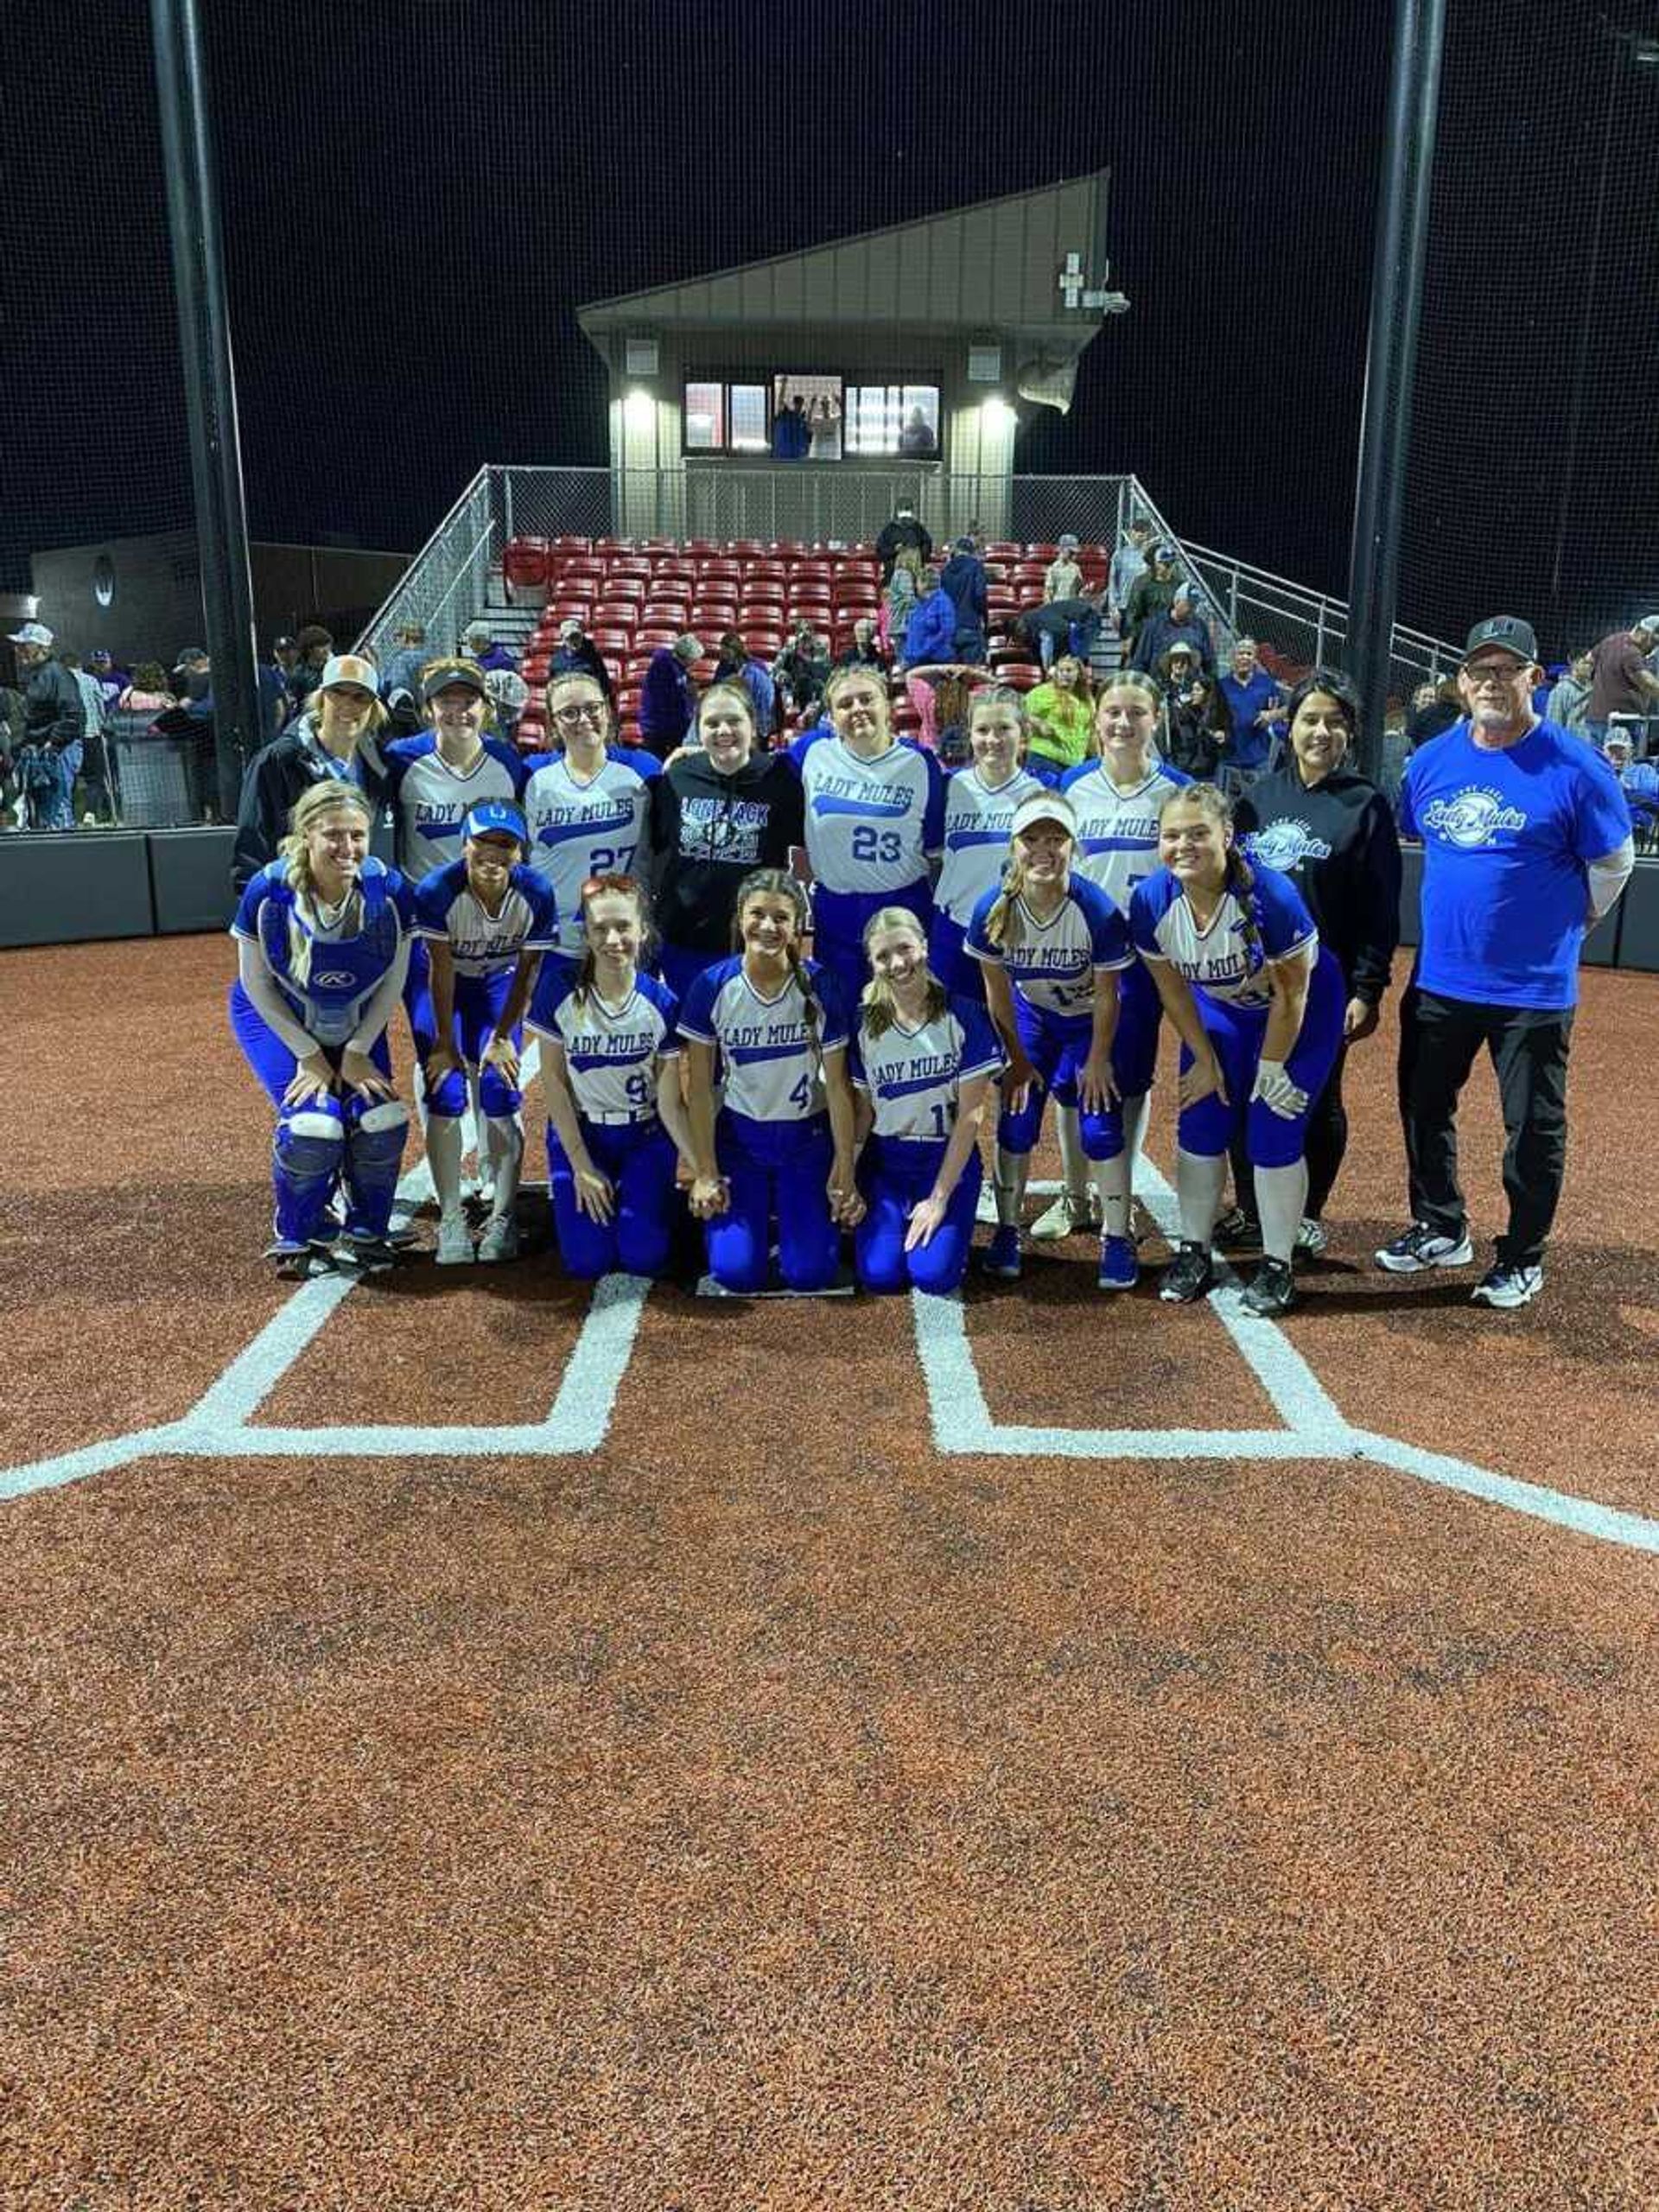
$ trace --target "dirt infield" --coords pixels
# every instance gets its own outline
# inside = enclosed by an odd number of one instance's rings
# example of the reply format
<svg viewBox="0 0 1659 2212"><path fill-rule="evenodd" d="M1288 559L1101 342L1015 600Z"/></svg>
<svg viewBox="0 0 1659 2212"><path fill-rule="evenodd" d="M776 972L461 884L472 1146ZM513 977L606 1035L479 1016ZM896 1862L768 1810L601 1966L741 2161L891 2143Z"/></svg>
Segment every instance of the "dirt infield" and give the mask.
<svg viewBox="0 0 1659 2212"><path fill-rule="evenodd" d="M0 1498L5 1788L0 1794L0 2205L94 2212L207 2208L580 2208L607 2212L1277 2212L1651 2209L1659 2200L1654 1980L1658 1555L1659 1223L1647 1188L1659 982L1592 974L1574 1046L1573 1160L1545 1300L1514 1317L1470 1310L1465 1283L1402 1286L1363 1264L1402 1216L1386 1036L1355 1058L1355 1150L1336 1198L1333 1249L1283 1331L1096 1295L1084 1240L1039 1256L1019 1287L977 1288L929 1356L906 1302L711 1303L674 1288L595 1302L548 1261L291 1300L253 1261L265 1227L266 1112L222 1030L223 941L187 940L11 956L0 982L18 1058L5 1108L3 1467L67 1475ZM1488 1235L1497 1185L1491 1084L1478 1080L1467 1109L1469 1180ZM1398 1462L1281 1450L1287 1406L1323 1433L1395 1439ZM156 1445L94 1465L106 1439L154 1429ZM1086 1440L1108 1430L1147 1440L1103 1457Z"/></svg>

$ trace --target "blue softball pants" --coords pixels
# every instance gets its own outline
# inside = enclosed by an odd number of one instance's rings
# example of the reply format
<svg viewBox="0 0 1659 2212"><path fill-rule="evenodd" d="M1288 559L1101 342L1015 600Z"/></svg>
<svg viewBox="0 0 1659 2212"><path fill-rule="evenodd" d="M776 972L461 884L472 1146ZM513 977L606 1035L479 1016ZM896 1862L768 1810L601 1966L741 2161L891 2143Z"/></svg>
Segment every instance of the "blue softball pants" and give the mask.
<svg viewBox="0 0 1659 2212"><path fill-rule="evenodd" d="M468 1086L466 1068L479 1068L485 1050L492 1038L512 989L514 970L510 968L483 976L455 976L454 985L454 1014L451 1045L464 1065L444 1074L435 1089L429 1089L425 1103L429 1117L458 1118L467 1111ZM486 1117L505 1119L519 1112L524 1100L521 1087L509 1083L497 1067L482 1066L479 1077L479 1108ZM523 1033L520 1026L512 1033L515 1047L522 1051Z"/></svg>
<svg viewBox="0 0 1659 2212"><path fill-rule="evenodd" d="M1229 1099L1224 1104L1214 1093L1179 1113L1178 1144L1192 1154L1213 1157L1229 1150L1236 1135L1243 1131L1251 1166L1270 1168L1293 1166L1304 1156L1309 1113L1286 1119L1250 1096L1262 1054L1268 1010L1241 1007L1212 998L1199 988L1192 993L1203 1026L1221 1066ZM1340 1050L1346 994L1339 968L1332 954L1322 946L1310 982L1300 1033L1285 1064L1289 1078L1307 1093L1311 1106L1322 1093ZM1192 1055L1184 1044L1179 1064L1183 1073L1192 1065Z"/></svg>
<svg viewBox="0 0 1659 2212"><path fill-rule="evenodd" d="M406 1109L385 1101L366 1102L353 1092L312 1102L297 1115L284 1105L284 1095L298 1067L296 1057L258 1014L238 979L230 988L229 1014L232 1035L277 1114L272 1148L272 1181L276 1232L284 1241L300 1244L320 1238L330 1224L330 1207L342 1187L346 1199L345 1227L348 1236L383 1239L389 1225L407 1121ZM384 1031L369 1050L370 1061L389 1079L392 1074L389 1046ZM293 1124L302 1118L333 1127L325 1135L321 1127L296 1145ZM326 1046L325 1057L337 1071L343 1048ZM372 1113L383 1126L363 1130L365 1116Z"/></svg>
<svg viewBox="0 0 1659 2212"><path fill-rule="evenodd" d="M907 1253L904 1248L911 1212L932 1191L946 1147L943 1141L870 1138L861 1166L861 1184L868 1210L855 1233L855 1255L859 1282L865 1290L880 1294L900 1293L911 1288L945 1296L959 1288L967 1266L982 1172L977 1153L970 1154L938 1229L926 1244Z"/></svg>
<svg viewBox="0 0 1659 2212"><path fill-rule="evenodd" d="M1058 1105L1080 1104L1078 1079L1092 1040L1092 1016L1064 1017L1035 1007L1016 988L1014 993L1017 1033L1038 1077L1018 1114L1005 1106L997 1122L996 1143L1001 1150L1020 1157L1035 1149L1046 1096L1052 1093ZM1113 1104L1102 1112L1080 1109L1079 1128L1084 1154L1093 1161L1116 1158L1125 1147L1120 1109Z"/></svg>
<svg viewBox="0 0 1659 2212"><path fill-rule="evenodd" d="M709 1272L724 1289L750 1294L767 1287L771 1246L776 1238L781 1281L798 1293L823 1290L835 1282L839 1265L839 1232L830 1214L826 1187L834 1157L828 1115L798 1122L763 1122L723 1109L716 1122L716 1162L730 1189L728 1211L705 1224Z"/></svg>
<svg viewBox="0 0 1659 2212"><path fill-rule="evenodd" d="M580 1118L583 1141L593 1165L608 1178L613 1187L613 1211L609 1223L599 1223L578 1209L573 1166L550 1123L547 1148L556 1234L565 1271L575 1279L588 1281L616 1271L649 1276L661 1275L668 1268L678 1196L676 1186L677 1149L662 1124L654 1118L626 1123L596 1123Z"/></svg>

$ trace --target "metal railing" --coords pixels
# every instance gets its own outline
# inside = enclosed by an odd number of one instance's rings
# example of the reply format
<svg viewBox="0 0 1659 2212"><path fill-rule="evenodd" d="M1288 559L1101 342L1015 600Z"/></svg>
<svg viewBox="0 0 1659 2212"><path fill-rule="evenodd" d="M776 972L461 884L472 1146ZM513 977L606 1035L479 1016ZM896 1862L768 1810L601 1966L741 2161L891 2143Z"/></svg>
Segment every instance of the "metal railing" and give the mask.
<svg viewBox="0 0 1659 2212"><path fill-rule="evenodd" d="M1344 665L1346 657L1349 610L1345 601L1323 594L1226 555L1188 543L1182 547L1195 579L1204 586L1229 635L1254 634L1295 662L1310 665ZM1397 623L1392 635L1389 689L1404 701L1417 686L1454 672L1462 657L1458 645Z"/></svg>
<svg viewBox="0 0 1659 2212"><path fill-rule="evenodd" d="M383 663L391 648L393 632L403 624L416 621L424 626L426 644L434 656L454 652L465 626L486 605L491 565L499 561L506 539L499 507L501 469L486 464L481 467L363 632L357 646Z"/></svg>

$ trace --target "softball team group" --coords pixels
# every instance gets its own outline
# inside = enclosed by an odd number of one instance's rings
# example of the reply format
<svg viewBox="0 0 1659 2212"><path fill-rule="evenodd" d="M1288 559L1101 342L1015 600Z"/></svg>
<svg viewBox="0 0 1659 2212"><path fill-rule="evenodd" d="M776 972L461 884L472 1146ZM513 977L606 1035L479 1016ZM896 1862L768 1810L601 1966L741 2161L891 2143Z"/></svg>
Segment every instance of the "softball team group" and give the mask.
<svg viewBox="0 0 1659 2212"><path fill-rule="evenodd" d="M1229 1167L1252 1178L1264 1258L1244 1298L1258 1314L1287 1311L1307 1202L1306 1128L1342 1053L1348 985L1291 877L1246 857L1222 794L1169 768L1157 750L1158 690L1134 673L1109 679L1096 704L1094 757L1064 777L1028 758L1021 695L992 683L973 696L967 764L947 776L931 751L893 737L880 674L849 666L830 678L823 721L779 755L759 750L747 691L718 683L700 702L697 746L667 762L611 743L607 702L586 675L556 677L547 694L557 750L524 760L484 734L488 705L477 667L455 659L426 671L429 732L382 745L369 710L360 747L302 792L278 853L248 883L237 913L232 1031L274 1107L275 1260L283 1274L391 1265L392 1208L412 1112L394 1080L387 1032L401 1000L415 1045L442 1265L516 1256L525 1029L538 1041L556 1238L569 1274L667 1272L688 1211L702 1229L709 1274L728 1294L824 1291L841 1277L844 1231L864 1290L955 1292L969 1263L988 1120L996 1226L977 1259L992 1276L1018 1278L1025 1236L1097 1229L1101 1290L1130 1290L1140 1274L1129 1199L1164 1016L1179 1039L1178 1248L1159 1285L1166 1300L1203 1295ZM1028 1163L1052 1103L1065 1186L1030 1232L1022 1224ZM1353 715L1340 680L1314 676L1290 705L1323 731ZM462 1114L471 1105L489 1215L477 1230L463 1203ZM364 670L349 660L327 671L319 713L359 709ZM374 816L389 799L398 827L395 869L369 854ZM656 944L656 911L674 917L670 943Z"/></svg>

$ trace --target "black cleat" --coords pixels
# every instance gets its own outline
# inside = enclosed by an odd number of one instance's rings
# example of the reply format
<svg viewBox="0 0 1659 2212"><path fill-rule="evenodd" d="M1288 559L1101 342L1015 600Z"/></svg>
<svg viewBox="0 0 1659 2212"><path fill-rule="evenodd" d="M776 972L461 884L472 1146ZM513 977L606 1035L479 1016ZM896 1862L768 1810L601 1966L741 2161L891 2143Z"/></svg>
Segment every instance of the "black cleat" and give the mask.
<svg viewBox="0 0 1659 2212"><path fill-rule="evenodd" d="M1242 1302L1245 1310L1253 1315L1263 1318L1276 1318L1288 1312L1297 1303L1291 1264L1274 1257L1266 1257L1250 1285L1243 1292Z"/></svg>
<svg viewBox="0 0 1659 2212"><path fill-rule="evenodd" d="M1215 1280L1211 1253L1200 1243L1183 1241L1179 1246L1176 1256L1164 1272L1159 1288L1160 1299L1170 1302L1191 1303L1207 1293Z"/></svg>

